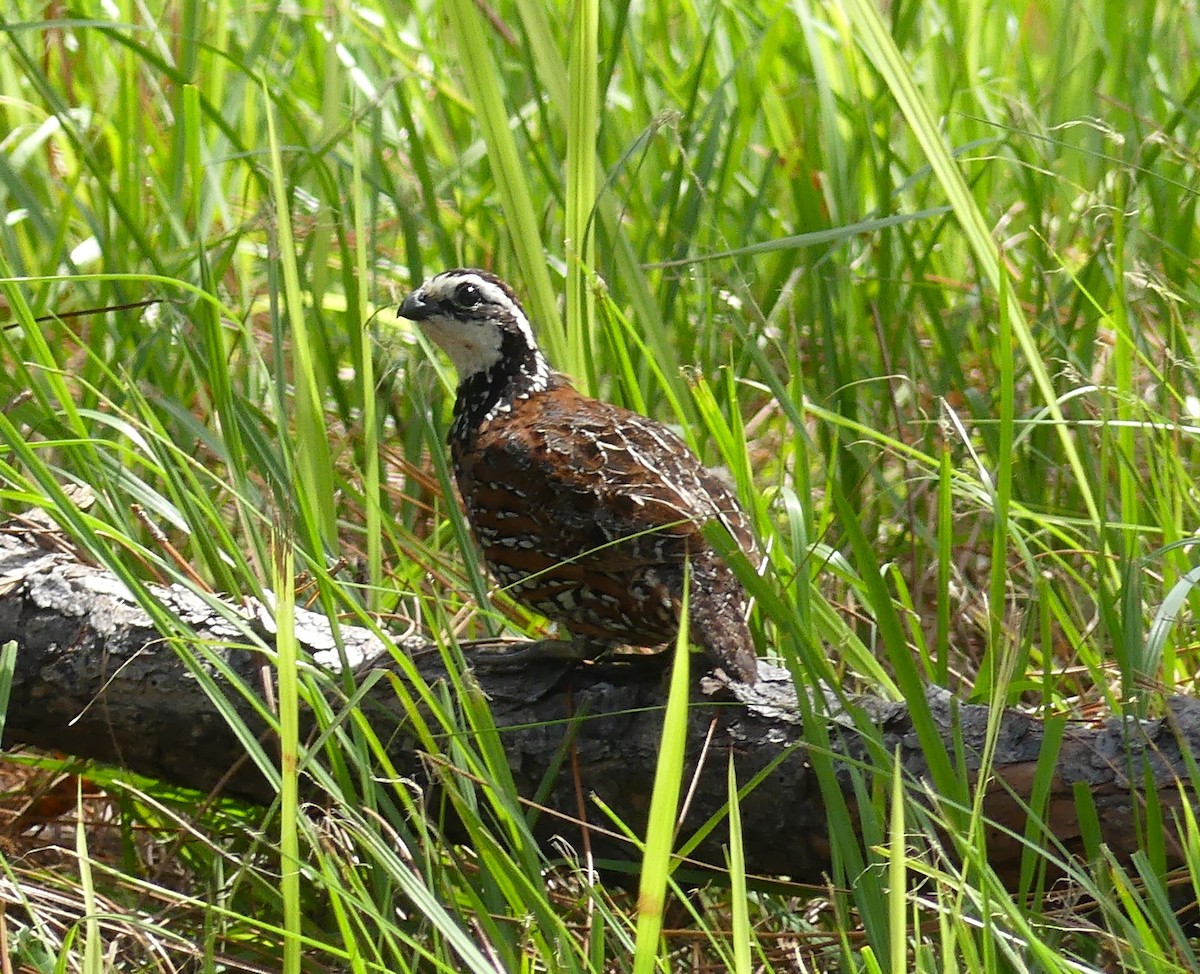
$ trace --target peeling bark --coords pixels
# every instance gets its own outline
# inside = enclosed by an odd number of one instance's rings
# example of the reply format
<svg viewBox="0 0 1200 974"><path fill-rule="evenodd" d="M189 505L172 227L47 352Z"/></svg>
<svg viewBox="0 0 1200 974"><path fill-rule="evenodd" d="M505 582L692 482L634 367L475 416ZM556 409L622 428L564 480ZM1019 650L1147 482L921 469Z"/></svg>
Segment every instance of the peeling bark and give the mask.
<svg viewBox="0 0 1200 974"><path fill-rule="evenodd" d="M26 521L0 525L0 645L14 639L18 648L3 743L32 745L106 762L202 791L214 790L259 803L272 799L272 788L249 760L203 684L210 681L255 732L267 733L255 705L271 673L264 650L273 646L271 614L254 601L240 607L174 587L146 586L153 603L168 608L157 624L118 577L77 560L59 536ZM520 794L532 797L562 749L566 735L573 733L584 795L595 794L635 828L644 823L652 786L665 688L662 667L623 664L581 665L545 658L494 665L494 654L479 648L467 654L472 679L489 701ZM1059 749L1039 772L1047 725L1020 711L1001 714L985 813L994 823L1021 835L1038 774L1049 775L1049 800L1044 816L1055 839L1074 855L1084 852L1074 794L1081 787L1095 803L1103 840L1121 860L1138 850L1146 799L1157 800L1166 827L1168 864L1181 861L1170 822L1184 799L1197 811L1184 760L1200 743L1200 703L1179 697L1168 699L1164 718L1065 725ZM767 779L743 800L741 809L748 866L754 872L819 883L829 866L827 810L809 754L793 682L786 671L762 662L759 684L748 688L707 677L695 681L690 719L689 762L705 761L682 835L712 817L726 801L726 754L733 754L741 784L771 766ZM863 696L846 703L827 691L809 696L838 759L833 771L852 812L855 806L851 762L887 769L897 753L907 775L927 782L932 779L907 705ZM406 729L391 686L385 679L374 686L362 704L401 773L427 782L429 764ZM926 697L951 755L956 733L963 742L968 778L976 776L990 714L986 707L962 705L935 688ZM540 815L536 834L545 842L557 835L579 846L575 784L563 769L543 801L554 813ZM396 669L387 647L366 629L342 625L339 635L358 679L376 667ZM331 671L342 665L326 618L300 611L297 634L307 650ZM995 827L989 834L989 861L1007 881L1016 878L1022 846ZM446 678L442 655L418 638L403 644L427 684ZM630 846L595 832L590 843L597 858L629 859ZM725 834L719 827L693 856L720 865ZM171 631L170 614L182 618L191 631Z"/></svg>

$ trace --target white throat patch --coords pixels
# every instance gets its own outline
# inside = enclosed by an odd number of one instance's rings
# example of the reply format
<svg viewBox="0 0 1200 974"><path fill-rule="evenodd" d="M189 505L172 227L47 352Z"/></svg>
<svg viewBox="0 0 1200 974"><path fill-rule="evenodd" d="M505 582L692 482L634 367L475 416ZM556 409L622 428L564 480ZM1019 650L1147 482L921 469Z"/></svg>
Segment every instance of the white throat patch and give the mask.
<svg viewBox="0 0 1200 974"><path fill-rule="evenodd" d="M458 373L460 381L476 373L490 370L501 358L501 335L499 327L493 323L465 324L461 321L447 315L433 315L421 322L421 328L449 357Z"/></svg>

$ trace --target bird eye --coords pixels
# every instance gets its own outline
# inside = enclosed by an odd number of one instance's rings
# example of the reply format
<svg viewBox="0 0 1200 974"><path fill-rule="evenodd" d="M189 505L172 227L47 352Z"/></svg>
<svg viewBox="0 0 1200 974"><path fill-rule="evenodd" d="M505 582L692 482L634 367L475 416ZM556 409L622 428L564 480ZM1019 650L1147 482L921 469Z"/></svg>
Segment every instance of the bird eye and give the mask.
<svg viewBox="0 0 1200 974"><path fill-rule="evenodd" d="M473 284L465 282L458 285L455 290L453 296L454 303L459 307L465 309L475 308L481 302L481 296L477 287Z"/></svg>

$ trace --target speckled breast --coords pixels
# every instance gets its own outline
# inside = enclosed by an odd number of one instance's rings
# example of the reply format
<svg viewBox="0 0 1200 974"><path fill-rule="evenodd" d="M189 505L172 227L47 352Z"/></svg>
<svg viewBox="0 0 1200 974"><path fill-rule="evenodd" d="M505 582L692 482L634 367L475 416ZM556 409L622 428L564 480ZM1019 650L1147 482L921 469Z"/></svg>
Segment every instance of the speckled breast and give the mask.
<svg viewBox="0 0 1200 974"><path fill-rule="evenodd" d="M561 406L565 394L556 391L513 402L511 407L451 444L455 473L468 518L490 571L512 597L569 629L572 634L599 642L656 645L674 638L678 625L677 593L681 588L682 548L676 566L666 549L680 546L679 526L667 524L654 531L627 531L630 511L639 504L615 488L613 458L603 446L605 421ZM565 395L581 400L569 387Z"/></svg>

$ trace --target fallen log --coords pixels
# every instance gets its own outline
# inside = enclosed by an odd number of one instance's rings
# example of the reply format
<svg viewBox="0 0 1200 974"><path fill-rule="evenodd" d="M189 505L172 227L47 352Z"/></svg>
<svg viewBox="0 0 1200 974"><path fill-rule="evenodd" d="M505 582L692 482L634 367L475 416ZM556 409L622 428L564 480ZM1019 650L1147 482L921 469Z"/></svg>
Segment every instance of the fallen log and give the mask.
<svg viewBox="0 0 1200 974"><path fill-rule="evenodd" d="M250 802L268 803L275 795L215 702L220 695L254 733L269 738L262 712L271 682L272 614L252 599L240 606L178 586L146 586L146 596L165 611L156 619L113 572L83 563L61 536L34 522L13 520L0 527L0 642L18 646L2 744L35 746L105 762L204 792L214 789ZM834 779L854 812L854 766L890 771L893 754L916 783L933 780L907 703L860 696L850 702L827 690L807 693L807 726L789 672L762 662L759 685L747 688L702 675L695 681L689 728L689 768L701 765L681 835L718 813L726 801L726 755L732 753L742 784L763 772L763 781L740 803L748 868L758 873L820 883L829 866L828 810L804 733L818 718L829 740ZM1200 749L1200 703L1174 696L1158 719L1111 718L1097 724L1067 723L1058 736L1032 715L1007 709L1000 719L984 808L990 822L988 860L1008 882L1017 876L1029 803L1040 784L1046 799L1040 816L1061 850L1083 856L1085 849L1075 795L1085 790L1095 807L1101 839L1121 861L1142 847L1146 801L1157 801L1164 822L1186 801L1197 811L1186 760ZM662 667L622 664L584 665L543 657L496 665L495 645L464 651L471 679L488 701L520 795L532 799L571 737L583 794L596 796L635 829L643 826L654 778L665 686ZM303 646L332 674L348 659L357 681L378 668L397 671L387 643L367 628L340 625L341 654L326 618L301 610L296 631ZM432 761L409 732L391 681L379 680L361 703L401 774L427 782ZM968 778L976 778L991 715L986 707L960 704L944 691L931 688L926 699L950 754L960 740ZM535 829L551 856L556 835L578 844L578 796L571 774L561 769L538 799L546 809ZM447 678L446 656L420 638L402 644L427 685ZM626 840L597 831L589 839L598 858L629 859L637 855ZM691 858L721 865L724 828L716 828ZM1166 829L1167 864L1180 862L1180 847ZM1047 739L1058 749L1043 761ZM182 618L186 631L164 620Z"/></svg>

